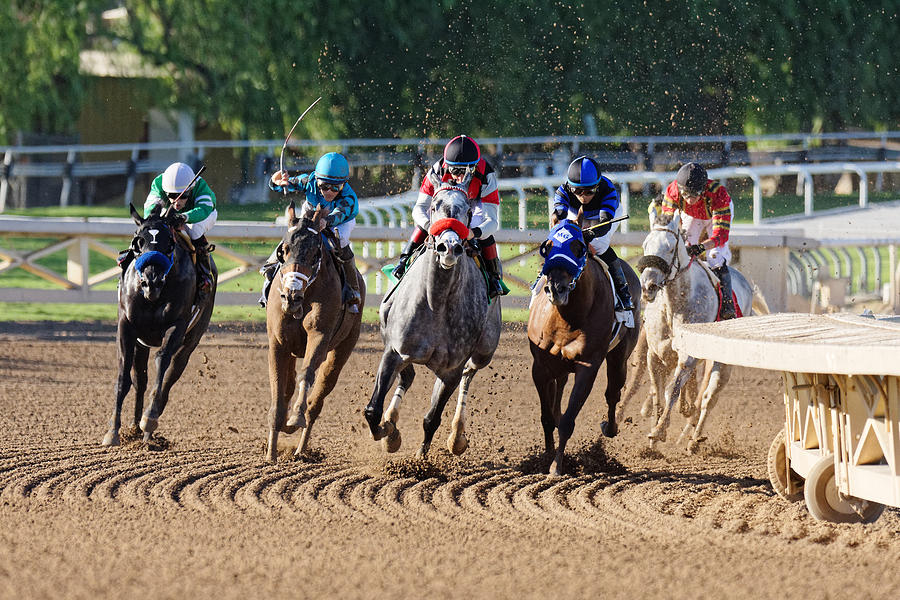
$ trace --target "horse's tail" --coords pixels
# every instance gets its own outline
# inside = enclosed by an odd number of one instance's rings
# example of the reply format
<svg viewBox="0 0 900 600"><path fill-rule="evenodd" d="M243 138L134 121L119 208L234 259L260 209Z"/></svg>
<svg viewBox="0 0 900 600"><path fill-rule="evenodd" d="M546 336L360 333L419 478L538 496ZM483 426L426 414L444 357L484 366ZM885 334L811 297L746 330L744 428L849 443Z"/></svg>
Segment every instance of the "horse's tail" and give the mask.
<svg viewBox="0 0 900 600"><path fill-rule="evenodd" d="M753 294L751 306L752 314L763 315L771 314L771 311L760 288L754 283L752 283Z"/></svg>

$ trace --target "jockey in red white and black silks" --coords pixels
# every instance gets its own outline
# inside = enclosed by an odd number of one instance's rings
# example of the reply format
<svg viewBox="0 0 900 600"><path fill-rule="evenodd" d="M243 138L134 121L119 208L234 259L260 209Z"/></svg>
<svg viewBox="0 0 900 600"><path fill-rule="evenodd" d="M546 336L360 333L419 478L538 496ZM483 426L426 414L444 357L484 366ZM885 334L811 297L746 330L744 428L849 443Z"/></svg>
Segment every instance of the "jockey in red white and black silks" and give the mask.
<svg viewBox="0 0 900 600"><path fill-rule="evenodd" d="M732 297L730 272L727 265L731 260L731 253L728 245L733 209L733 203L725 187L707 178L707 170L697 163L687 163L680 168L674 181L666 188L661 207L661 214L673 216L676 210L681 211L681 230L685 233L689 255L697 257L705 252L708 265L720 279L723 299L722 306L722 319L735 318L735 310Z"/></svg>
<svg viewBox="0 0 900 600"><path fill-rule="evenodd" d="M398 258L398 265L393 274L399 279L405 273L410 255L426 240L430 219L430 209L435 191L448 185L462 188L472 203L472 215L468 224L469 238L478 240L490 279L491 297L506 293L501 283L502 270L493 235L500 228L499 207L500 200L497 175L492 166L482 157L479 145L470 137L461 135L454 138L445 146L442 158L433 164L424 178L412 214L417 227L405 249Z"/></svg>

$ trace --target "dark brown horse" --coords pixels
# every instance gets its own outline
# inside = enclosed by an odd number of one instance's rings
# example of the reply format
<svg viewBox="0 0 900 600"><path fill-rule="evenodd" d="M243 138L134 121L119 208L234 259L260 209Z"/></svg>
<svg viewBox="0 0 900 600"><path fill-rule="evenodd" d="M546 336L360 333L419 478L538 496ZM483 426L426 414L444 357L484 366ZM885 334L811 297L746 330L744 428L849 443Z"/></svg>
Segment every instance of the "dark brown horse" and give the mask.
<svg viewBox="0 0 900 600"><path fill-rule="evenodd" d="M358 339L366 291L363 277L354 268L353 273L358 277L361 300L358 313L351 313L347 305L342 303L342 284L339 269L335 263L323 228L327 210L323 209L297 217L293 201L287 210L288 227L278 251L278 259L281 264L269 291L266 313L269 345L269 370L272 399L268 419L269 428L267 458L271 462L277 461L277 440L279 432L291 433L303 429L295 454L305 452L312 426L321 411L324 399L332 390ZM288 403L299 387L298 396L288 417ZM297 375L296 363L298 358L302 359L302 365Z"/></svg>
<svg viewBox="0 0 900 600"><path fill-rule="evenodd" d="M528 335L533 358L532 377L540 398L546 453L557 452L549 471L552 475L562 474L565 447L574 430L575 420L592 389L600 367L605 360L607 364L606 398L608 407L608 420L600 426L605 437L614 437L618 431L615 412L627 374L627 361L637 342L640 329L640 305L634 311L634 327L629 328L616 319L614 294L611 279L598 259L586 256L587 250L579 225L565 220L553 228L540 250L545 260L539 285L543 285L544 294L538 293L532 304L528 324ZM621 262L633 298L639 298L640 282L628 263ZM565 413L561 413L561 400L570 372L576 376ZM554 428L559 432L559 447L554 446Z"/></svg>

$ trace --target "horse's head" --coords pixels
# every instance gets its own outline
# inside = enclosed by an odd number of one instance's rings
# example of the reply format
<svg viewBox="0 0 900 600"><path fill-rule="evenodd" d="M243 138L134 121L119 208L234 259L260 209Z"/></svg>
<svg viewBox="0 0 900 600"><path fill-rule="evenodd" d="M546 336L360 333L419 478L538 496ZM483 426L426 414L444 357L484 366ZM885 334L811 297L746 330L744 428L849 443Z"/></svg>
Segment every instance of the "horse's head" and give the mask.
<svg viewBox="0 0 900 600"><path fill-rule="evenodd" d="M680 227L680 213L676 212L674 218L668 218L659 214L651 225L651 230L643 243L643 251L644 255L639 261L637 266L641 273L640 279L642 290L642 297L645 302L652 302L658 293L681 269L681 264L685 264L689 261Z"/></svg>
<svg viewBox="0 0 900 600"><path fill-rule="evenodd" d="M429 233L434 239L434 250L440 265L447 270L454 267L465 252L463 244L468 235L468 226L471 214L471 209L466 191L460 187L452 186L446 186L437 190L434 195L431 206L431 217Z"/></svg>
<svg viewBox="0 0 900 600"><path fill-rule="evenodd" d="M562 306L568 304L570 292L574 289L578 279L583 271L587 258L587 247L584 242L581 227L567 219L557 224L550 232L547 239L540 245L540 254L544 259L541 274L547 277L544 291L548 296L551 303L556 306Z"/></svg>
<svg viewBox="0 0 900 600"><path fill-rule="evenodd" d="M161 207L157 205L145 220L131 205L132 220L139 225L131 244L135 257L133 267L138 274L142 295L149 301L154 302L159 298L169 273L174 264L176 243L174 231L177 224L177 214L161 214Z"/></svg>
<svg viewBox="0 0 900 600"><path fill-rule="evenodd" d="M324 207L305 211L299 218L296 214L295 206L292 200L286 211L288 228L278 249L278 259L281 264L281 287L280 294L283 312L297 318L303 318L303 304L306 291L319 274L324 252L321 232L325 224L324 220L328 213L328 209Z"/></svg>

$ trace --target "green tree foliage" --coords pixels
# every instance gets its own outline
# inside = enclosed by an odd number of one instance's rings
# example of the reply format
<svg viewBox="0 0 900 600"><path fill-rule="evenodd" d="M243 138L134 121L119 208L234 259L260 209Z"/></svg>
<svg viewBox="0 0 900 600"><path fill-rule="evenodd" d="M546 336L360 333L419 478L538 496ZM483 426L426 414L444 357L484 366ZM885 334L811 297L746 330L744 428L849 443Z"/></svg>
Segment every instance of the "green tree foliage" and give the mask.
<svg viewBox="0 0 900 600"><path fill-rule="evenodd" d="M165 72L160 108L184 108L240 137L279 138L313 99L323 95L323 102L307 118L296 135L317 138L346 137L447 136L463 130L475 135L582 134L583 115L593 113L603 134L701 134L897 128L900 19L896 1L734 0L622 0L604 5L558 0L443 0L427 3L405 0L270 0L264 4L219 0L15 1L0 8L0 77L5 87L0 106L0 138L8 139L14 130L68 131L77 115L84 81L77 68L80 47L134 50ZM129 17L104 25L98 19L99 10L120 5L127 7Z"/></svg>

